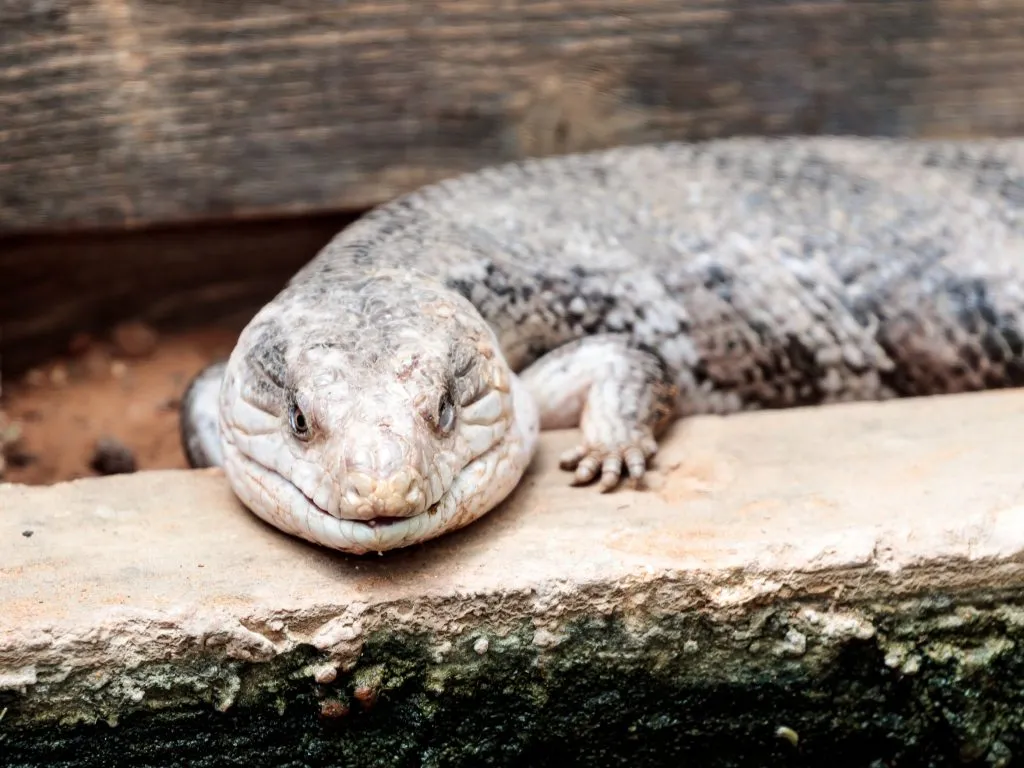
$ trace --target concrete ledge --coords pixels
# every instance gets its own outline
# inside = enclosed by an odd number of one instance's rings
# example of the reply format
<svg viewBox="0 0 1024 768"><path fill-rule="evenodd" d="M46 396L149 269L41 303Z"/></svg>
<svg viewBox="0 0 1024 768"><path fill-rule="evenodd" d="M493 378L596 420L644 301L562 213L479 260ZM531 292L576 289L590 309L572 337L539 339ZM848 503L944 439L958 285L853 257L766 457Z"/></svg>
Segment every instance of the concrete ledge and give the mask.
<svg viewBox="0 0 1024 768"><path fill-rule="evenodd" d="M532 765L811 765L870 765L872 760L1004 765L1022 750L1024 650L1024 390L995 393L700 419L679 423L665 443L648 490L607 495L569 487L553 460L574 434L546 434L535 466L509 503L464 531L413 550L377 557L343 557L277 534L237 505L218 472L152 472L38 488L0 484L0 764L7 765Z"/></svg>

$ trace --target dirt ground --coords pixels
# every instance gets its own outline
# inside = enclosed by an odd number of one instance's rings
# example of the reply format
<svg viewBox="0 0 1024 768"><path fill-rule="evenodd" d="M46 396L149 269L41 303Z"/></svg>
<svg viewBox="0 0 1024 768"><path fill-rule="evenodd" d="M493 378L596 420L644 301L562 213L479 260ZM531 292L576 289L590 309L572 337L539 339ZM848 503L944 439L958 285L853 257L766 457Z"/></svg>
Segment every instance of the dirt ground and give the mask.
<svg viewBox="0 0 1024 768"><path fill-rule="evenodd" d="M131 324L117 327L107 339L73 338L66 356L27 373L19 382L4 381L0 413L0 445L7 460L1 481L39 485L133 469L182 468L187 466L179 443L178 403L191 377L207 363L227 355L233 346L238 330L207 329L160 337L143 325Z"/></svg>

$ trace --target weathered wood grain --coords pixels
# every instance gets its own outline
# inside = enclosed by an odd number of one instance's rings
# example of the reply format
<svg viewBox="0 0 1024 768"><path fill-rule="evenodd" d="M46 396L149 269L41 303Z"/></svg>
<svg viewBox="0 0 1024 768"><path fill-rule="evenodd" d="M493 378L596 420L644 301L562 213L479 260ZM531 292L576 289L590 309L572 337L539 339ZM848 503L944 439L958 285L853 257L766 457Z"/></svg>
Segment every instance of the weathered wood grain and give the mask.
<svg viewBox="0 0 1024 768"><path fill-rule="evenodd" d="M0 0L0 230L150 223L272 213L363 208L426 182L505 159L668 138L703 138L736 133L843 132L930 136L1020 133L1024 120L1024 0L629 0L294 0L235 3L179 0Z"/></svg>
<svg viewBox="0 0 1024 768"><path fill-rule="evenodd" d="M0 323L3 375L12 377L55 354L63 353L75 332L101 333L125 319L141 319L162 329L186 327L203 322L226 322L238 328L285 284L289 277L351 219L342 215L321 216L292 219L215 224L126 232L73 233L60 236L25 236L0 239Z"/></svg>

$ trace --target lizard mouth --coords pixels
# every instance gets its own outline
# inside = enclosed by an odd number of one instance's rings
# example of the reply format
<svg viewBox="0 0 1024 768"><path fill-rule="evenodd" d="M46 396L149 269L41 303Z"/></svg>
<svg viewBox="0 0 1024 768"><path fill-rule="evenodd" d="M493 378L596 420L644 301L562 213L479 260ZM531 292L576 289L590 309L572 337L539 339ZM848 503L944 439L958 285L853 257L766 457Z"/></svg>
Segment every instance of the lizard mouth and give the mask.
<svg viewBox="0 0 1024 768"><path fill-rule="evenodd" d="M227 463L225 468L233 474L236 493L247 508L272 526L317 544L355 555L377 554L431 539L450 529L461 526L478 517L511 491L519 475L504 477L507 488L498 483L498 492L492 502L481 495L476 487L466 487L479 480L480 470L496 464L496 457L507 455L509 445L499 441L471 461L435 503L421 512L407 517L385 516L363 519L336 517L318 505L290 479L241 452L236 454L237 461Z"/></svg>
<svg viewBox="0 0 1024 768"><path fill-rule="evenodd" d="M278 475L283 480L290 483L306 500L311 507L333 519L342 520L355 524L361 524L373 528L382 528L397 524L423 514L428 514L434 510L436 504L421 512L408 516L381 516L370 518L345 518L332 515L315 501L299 487L282 476Z"/></svg>
<svg viewBox="0 0 1024 768"><path fill-rule="evenodd" d="M433 536L443 531L448 521L444 514L437 514L444 503L445 497L424 511L408 517L382 516L365 519L343 518L332 515L315 502L289 479L241 454L242 477L246 477L261 490L246 506L273 526L309 541L354 555L377 553L409 545ZM274 500L273 504L267 505L268 497Z"/></svg>
<svg viewBox="0 0 1024 768"><path fill-rule="evenodd" d="M384 527L395 524L407 518L382 516L369 519L364 522L371 527Z"/></svg>

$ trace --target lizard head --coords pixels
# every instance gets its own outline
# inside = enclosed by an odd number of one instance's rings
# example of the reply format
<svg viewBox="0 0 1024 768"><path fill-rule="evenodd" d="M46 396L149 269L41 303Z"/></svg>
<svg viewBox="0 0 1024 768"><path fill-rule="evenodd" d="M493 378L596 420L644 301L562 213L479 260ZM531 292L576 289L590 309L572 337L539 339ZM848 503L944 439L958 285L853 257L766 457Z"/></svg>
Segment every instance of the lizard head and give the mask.
<svg viewBox="0 0 1024 768"><path fill-rule="evenodd" d="M218 403L224 469L233 488L245 505L273 525L313 542L353 553L382 551L426 540L471 522L504 498L518 482L532 454L538 431L537 409L506 362L492 330L470 303L426 276L383 271L357 281L330 282L287 289L248 324L227 363ZM324 292L311 302L311 290Z"/></svg>

